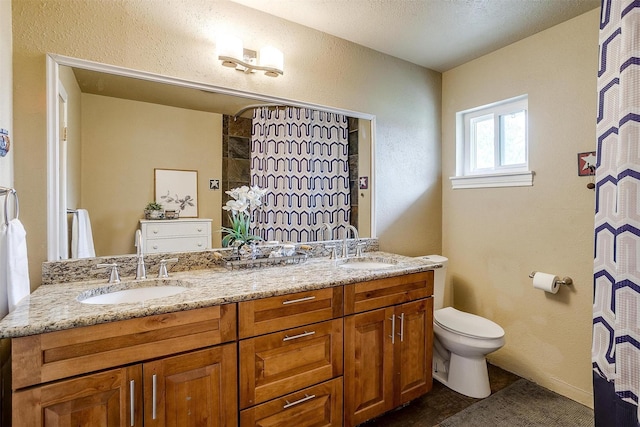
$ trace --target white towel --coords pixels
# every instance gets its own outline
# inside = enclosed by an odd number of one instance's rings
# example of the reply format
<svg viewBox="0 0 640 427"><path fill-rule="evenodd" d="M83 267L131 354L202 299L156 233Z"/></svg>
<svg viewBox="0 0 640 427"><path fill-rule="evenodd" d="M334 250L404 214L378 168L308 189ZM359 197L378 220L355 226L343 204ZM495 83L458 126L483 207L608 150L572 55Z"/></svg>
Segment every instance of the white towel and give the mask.
<svg viewBox="0 0 640 427"><path fill-rule="evenodd" d="M28 261L26 238L26 232L21 222L16 217L10 221L6 229L5 238L5 245L4 256L6 260L6 270L7 296L9 312L13 311L22 298L30 294L30 287Z"/></svg>
<svg viewBox="0 0 640 427"><path fill-rule="evenodd" d="M9 311L8 306L8 295L7 297L8 283L7 278L8 262L6 254L6 236L7 228L4 221L0 220L0 319L7 315Z"/></svg>
<svg viewBox="0 0 640 427"><path fill-rule="evenodd" d="M72 258L90 258L95 257L95 252L90 221L88 211L84 209L78 209L76 213L73 215L72 228Z"/></svg>

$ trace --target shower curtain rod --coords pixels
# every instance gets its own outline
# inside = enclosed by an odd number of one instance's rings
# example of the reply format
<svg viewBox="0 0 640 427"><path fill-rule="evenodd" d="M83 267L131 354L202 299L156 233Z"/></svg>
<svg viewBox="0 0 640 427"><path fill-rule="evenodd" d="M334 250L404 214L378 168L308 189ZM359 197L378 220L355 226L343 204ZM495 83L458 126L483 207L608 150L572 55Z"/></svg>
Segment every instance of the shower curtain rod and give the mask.
<svg viewBox="0 0 640 427"><path fill-rule="evenodd" d="M302 108L306 108L329 113L343 114L347 115L344 113L339 113L334 110L321 108L314 106L297 105L292 103L265 103L261 104L254 104L248 105L241 109L233 115L234 122L244 113L249 110L257 108L266 107L283 108L287 107Z"/></svg>
<svg viewBox="0 0 640 427"><path fill-rule="evenodd" d="M233 118L235 122L239 116L240 116L247 111L252 109L264 107L273 107L277 108L282 107L298 107L298 106L286 104L270 103L267 103L263 104L256 104L248 105L241 109L233 115Z"/></svg>

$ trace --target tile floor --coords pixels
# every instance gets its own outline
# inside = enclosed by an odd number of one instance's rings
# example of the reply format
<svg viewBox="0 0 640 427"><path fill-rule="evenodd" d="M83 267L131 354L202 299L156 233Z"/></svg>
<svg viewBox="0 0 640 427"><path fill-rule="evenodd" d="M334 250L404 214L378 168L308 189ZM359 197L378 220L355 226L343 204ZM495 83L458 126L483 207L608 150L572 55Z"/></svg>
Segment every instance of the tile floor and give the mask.
<svg viewBox="0 0 640 427"><path fill-rule="evenodd" d="M451 390L434 380L432 391L426 395L413 401L407 405L373 420L361 424L362 427L432 427L436 426L445 419L463 410L472 404L482 400L465 396ZM518 380L520 377L495 366L488 364L490 382L492 393L496 392Z"/></svg>

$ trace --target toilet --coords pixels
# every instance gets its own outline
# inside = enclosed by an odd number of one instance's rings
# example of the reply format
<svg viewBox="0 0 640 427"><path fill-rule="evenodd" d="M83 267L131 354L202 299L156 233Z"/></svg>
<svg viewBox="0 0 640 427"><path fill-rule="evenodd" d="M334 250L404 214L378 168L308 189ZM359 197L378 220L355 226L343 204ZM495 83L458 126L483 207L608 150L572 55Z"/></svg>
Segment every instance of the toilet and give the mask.
<svg viewBox="0 0 640 427"><path fill-rule="evenodd" d="M455 391L473 398L484 398L491 394L485 356L501 348L505 342L505 333L502 327L488 319L458 310L452 307L444 307L444 298L445 278L448 261L446 257L435 255L419 257L426 261L443 265L443 267L434 270L434 319L433 378Z"/></svg>

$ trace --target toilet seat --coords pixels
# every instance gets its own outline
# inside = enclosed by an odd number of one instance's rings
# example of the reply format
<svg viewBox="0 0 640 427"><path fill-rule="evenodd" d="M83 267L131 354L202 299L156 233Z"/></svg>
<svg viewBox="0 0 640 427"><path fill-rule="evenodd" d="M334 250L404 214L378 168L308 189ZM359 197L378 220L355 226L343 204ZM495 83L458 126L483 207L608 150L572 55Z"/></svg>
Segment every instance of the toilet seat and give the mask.
<svg viewBox="0 0 640 427"><path fill-rule="evenodd" d="M447 307L434 311L434 322L444 329L453 333L473 338L486 339L495 339L504 337L505 332L502 327L488 319L472 314L460 311L452 307Z"/></svg>

